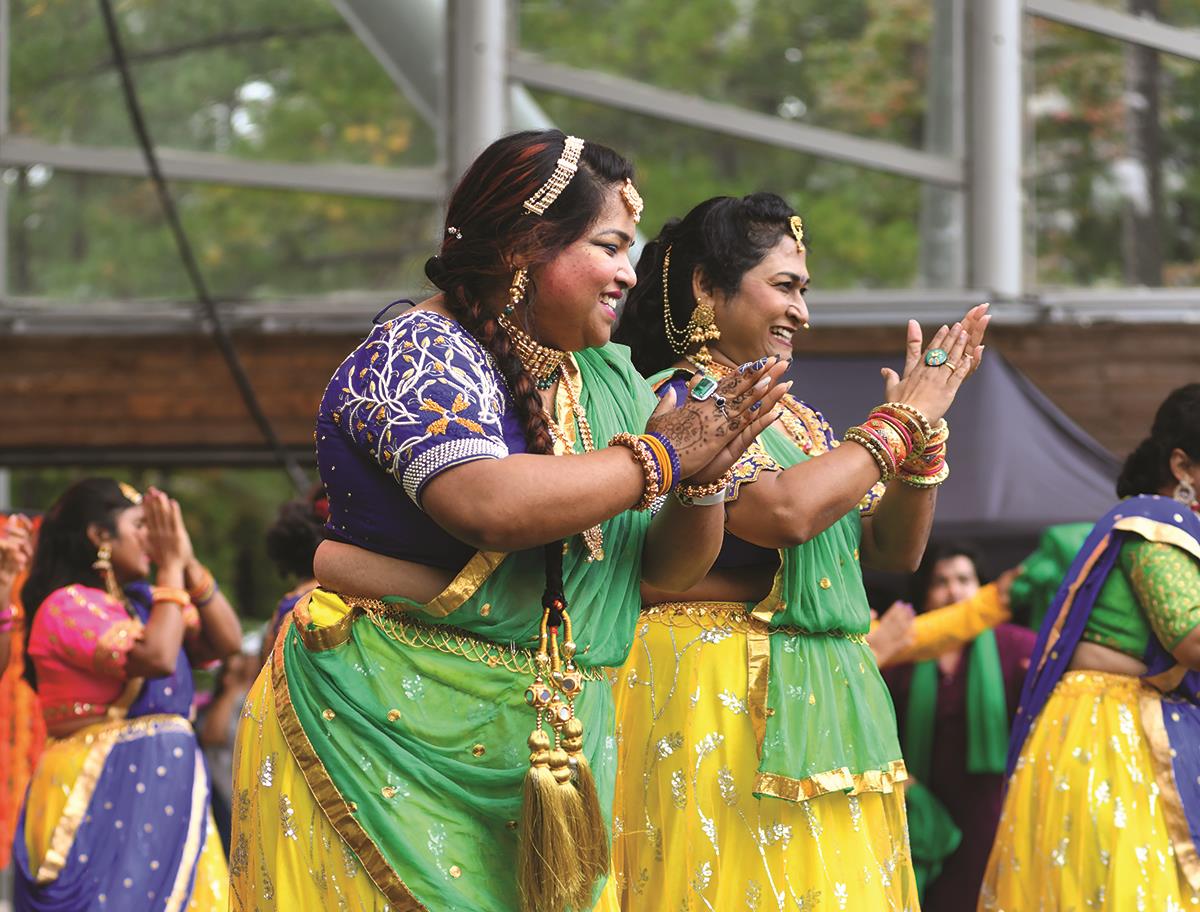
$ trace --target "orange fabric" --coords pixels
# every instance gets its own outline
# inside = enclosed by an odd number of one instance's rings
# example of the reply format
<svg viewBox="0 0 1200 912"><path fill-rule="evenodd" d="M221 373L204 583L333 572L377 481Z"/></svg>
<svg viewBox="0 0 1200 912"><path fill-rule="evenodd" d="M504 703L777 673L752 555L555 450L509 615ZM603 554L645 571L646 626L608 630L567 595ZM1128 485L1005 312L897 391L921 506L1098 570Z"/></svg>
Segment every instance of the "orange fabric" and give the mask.
<svg viewBox="0 0 1200 912"><path fill-rule="evenodd" d="M25 615L19 600L19 591L25 580L21 577L14 588L14 601L20 614L12 632L10 659L7 668L0 670L0 869L8 867L16 822L31 773L41 752L45 737L45 729L36 695L23 679ZM0 515L0 533L4 529L8 518ZM41 523L35 520L35 528Z"/></svg>

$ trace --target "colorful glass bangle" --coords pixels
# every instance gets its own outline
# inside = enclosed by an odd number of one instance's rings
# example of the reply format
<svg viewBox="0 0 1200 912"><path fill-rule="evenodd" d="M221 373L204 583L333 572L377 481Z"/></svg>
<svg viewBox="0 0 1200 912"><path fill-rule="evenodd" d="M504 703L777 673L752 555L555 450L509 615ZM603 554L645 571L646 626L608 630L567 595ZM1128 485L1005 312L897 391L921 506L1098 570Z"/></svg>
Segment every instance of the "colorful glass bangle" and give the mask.
<svg viewBox="0 0 1200 912"><path fill-rule="evenodd" d="M656 464L659 481L659 491L664 494L672 488L678 476L674 474L670 456L666 448L658 438L650 435L640 435L638 439L651 451Z"/></svg>
<svg viewBox="0 0 1200 912"><path fill-rule="evenodd" d="M898 477L900 481L913 487L926 488L932 488L941 485L949 476L949 465L944 460L938 469L932 474L917 474L904 471Z"/></svg>
<svg viewBox="0 0 1200 912"><path fill-rule="evenodd" d="M669 439L663 435L656 432L650 432L647 436L652 437L660 442L666 450L669 460L672 472L675 479L682 479L682 469L680 460L676 449Z"/></svg>
<svg viewBox="0 0 1200 912"><path fill-rule="evenodd" d="M152 604L163 602L178 605L181 609L192 604L190 596L186 590L181 588L158 586L151 586L151 593Z"/></svg>
<svg viewBox="0 0 1200 912"><path fill-rule="evenodd" d="M876 411L881 411L895 415L903 421L905 415L915 422L919 431L919 441L914 438L914 448L923 449L925 444L933 433L932 426L927 417L917 408L907 403L901 402L886 402L876 408Z"/></svg>
<svg viewBox="0 0 1200 912"><path fill-rule="evenodd" d="M648 445L638 437L623 431L610 439L609 446L623 446L630 450L644 473L644 485L642 497L634 506L634 510L643 511L649 509L660 494L660 482L656 469L654 457Z"/></svg>
<svg viewBox="0 0 1200 912"><path fill-rule="evenodd" d="M202 581L197 585L188 589L188 593L193 604L200 608L206 605L215 597L218 588L214 576L208 569L202 567L204 574Z"/></svg>

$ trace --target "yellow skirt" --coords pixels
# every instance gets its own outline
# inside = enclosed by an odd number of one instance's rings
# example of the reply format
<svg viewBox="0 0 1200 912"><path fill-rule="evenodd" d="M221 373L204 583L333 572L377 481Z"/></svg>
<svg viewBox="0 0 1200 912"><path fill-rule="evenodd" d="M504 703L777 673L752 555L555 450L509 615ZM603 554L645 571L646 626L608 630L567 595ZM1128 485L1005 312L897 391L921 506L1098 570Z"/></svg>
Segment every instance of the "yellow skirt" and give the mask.
<svg viewBox="0 0 1200 912"><path fill-rule="evenodd" d="M85 764L92 749L91 735L112 727L110 723L102 722L82 729L69 737L61 739L48 739L34 772L26 802L25 841L31 868L36 871L50 852L56 831L67 811L68 798L84 770ZM207 813L203 846L196 864L196 872L191 897L186 909L190 912L223 912L228 909L228 873L224 851L210 808Z"/></svg>
<svg viewBox="0 0 1200 912"><path fill-rule="evenodd" d="M746 636L708 616L669 621L642 617L631 655L615 684L618 726L618 775L614 821L614 867L623 910L830 910L854 912L916 912L919 903L911 863L902 789L853 795L837 792L798 802L752 795L758 763L756 736L745 708L748 681Z"/></svg>
<svg viewBox="0 0 1200 912"><path fill-rule="evenodd" d="M300 768L290 752L278 720L269 662L248 694L239 725L234 761L233 842L230 863L232 909L250 912L289 912L293 910L328 909L350 912L409 912L423 907L415 903L404 911L391 906L321 810ZM611 877L594 912L618 912L615 888ZM442 908L430 902L424 907L435 911Z"/></svg>
<svg viewBox="0 0 1200 912"><path fill-rule="evenodd" d="M1200 907L1200 895L1190 889L1176 863L1153 770L1150 749L1140 721L1139 697L1157 693L1134 677L1089 671L1068 673L1056 686L1030 733L1010 782L978 905L980 912L1077 909L1098 912L1181 910Z"/></svg>

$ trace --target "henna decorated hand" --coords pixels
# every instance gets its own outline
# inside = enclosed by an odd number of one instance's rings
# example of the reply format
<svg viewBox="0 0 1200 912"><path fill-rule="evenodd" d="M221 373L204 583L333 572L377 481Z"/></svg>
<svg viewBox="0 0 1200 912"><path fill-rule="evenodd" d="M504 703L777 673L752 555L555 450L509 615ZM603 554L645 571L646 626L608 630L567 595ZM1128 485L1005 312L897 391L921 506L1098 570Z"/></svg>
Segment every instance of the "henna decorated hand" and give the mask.
<svg viewBox="0 0 1200 912"><path fill-rule="evenodd" d="M721 380L714 395L702 401L690 397L679 407L673 389L665 395L647 423L646 430L668 438L679 456L683 478L704 482L716 480L774 419L774 407L792 384L779 382L788 367L788 362L776 356L763 362L757 362Z"/></svg>
<svg viewBox="0 0 1200 912"><path fill-rule="evenodd" d="M889 401L904 402L918 409L934 424L942 418L954 399L963 381L977 370L984 350L982 342L990 317L987 312L988 304L982 304L970 309L961 321L950 327L944 325L934 334L928 349L942 349L949 356L944 364L932 367L924 362L923 339L919 324L914 320L909 321L903 378L887 367L881 370L885 385L885 398Z"/></svg>

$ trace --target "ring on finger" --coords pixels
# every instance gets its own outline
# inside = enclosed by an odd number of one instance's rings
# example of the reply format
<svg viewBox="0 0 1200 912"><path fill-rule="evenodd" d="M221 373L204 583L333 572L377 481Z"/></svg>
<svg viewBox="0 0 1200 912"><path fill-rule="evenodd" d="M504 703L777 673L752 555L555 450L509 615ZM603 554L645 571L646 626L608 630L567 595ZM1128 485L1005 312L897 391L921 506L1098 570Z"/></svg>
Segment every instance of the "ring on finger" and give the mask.
<svg viewBox="0 0 1200 912"><path fill-rule="evenodd" d="M958 369L958 365L954 364L949 361L945 361L942 366L948 367L952 374Z"/></svg>
<svg viewBox="0 0 1200 912"><path fill-rule="evenodd" d="M949 357L947 351L941 348L931 348L925 354L923 359L926 366L937 367L947 363Z"/></svg>
<svg viewBox="0 0 1200 912"><path fill-rule="evenodd" d="M728 417L728 413L726 409L727 401L723 395L717 394L712 397L717 409L723 416Z"/></svg>

